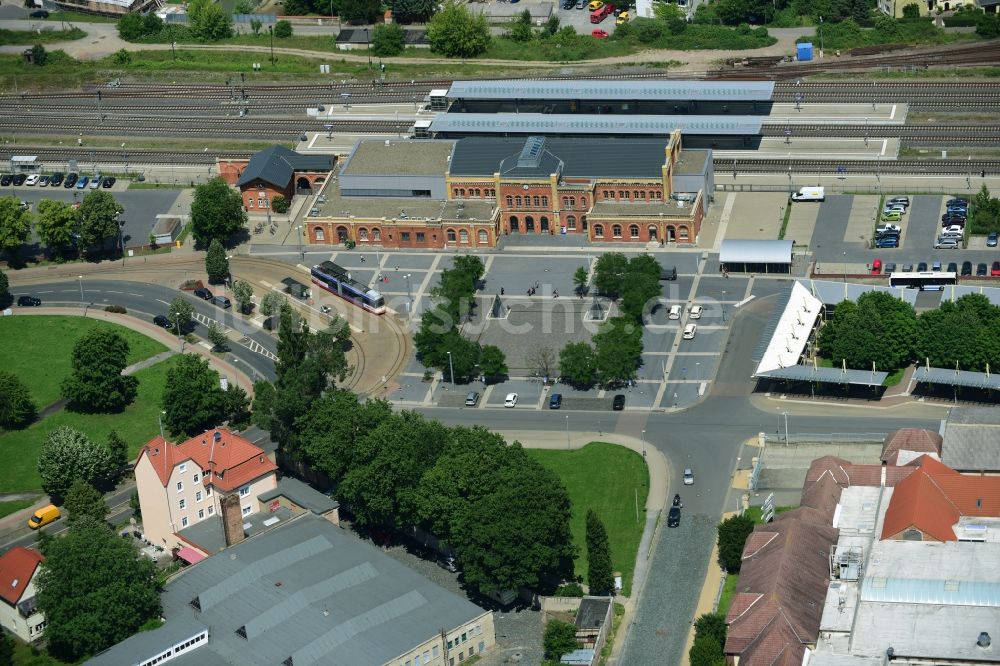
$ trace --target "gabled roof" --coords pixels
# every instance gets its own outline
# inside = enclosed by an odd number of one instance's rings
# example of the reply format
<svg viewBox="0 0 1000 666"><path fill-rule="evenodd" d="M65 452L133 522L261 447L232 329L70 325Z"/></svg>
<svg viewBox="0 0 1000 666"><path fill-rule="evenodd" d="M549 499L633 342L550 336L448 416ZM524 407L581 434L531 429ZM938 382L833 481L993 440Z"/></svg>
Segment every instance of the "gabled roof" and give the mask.
<svg viewBox="0 0 1000 666"><path fill-rule="evenodd" d="M810 497L814 484L828 476L842 488L853 486L881 486L884 472L885 478L885 485L889 487L895 486L914 472L915 467L909 464L900 466L863 464L854 464L844 459L833 456L824 456L813 461L808 469L803 486L803 499Z"/></svg>
<svg viewBox="0 0 1000 666"><path fill-rule="evenodd" d="M168 483L176 465L190 460L204 472L212 472L202 481L207 485L211 485L223 491L232 490L248 482L275 471L276 467L261 449L242 437L223 428L208 431L174 446L158 436L145 445L139 456L136 465L140 464L143 456L147 457L165 488Z"/></svg>
<svg viewBox="0 0 1000 666"><path fill-rule="evenodd" d="M40 553L34 550L20 546L17 546L0 556L0 596L9 604L13 606L19 602L37 568L44 558Z"/></svg>
<svg viewBox="0 0 1000 666"><path fill-rule="evenodd" d="M902 428L887 436L884 443L881 460L891 465L898 464L900 451L906 451L922 453L930 453L940 457L942 444L942 438L939 434L928 430L915 428Z"/></svg>
<svg viewBox="0 0 1000 666"><path fill-rule="evenodd" d="M252 155L247 166L237 183L240 187L258 180L266 182L282 188L287 186L296 171L328 171L333 168L336 158L331 155L304 155L291 150L280 145L274 145Z"/></svg>
<svg viewBox="0 0 1000 666"><path fill-rule="evenodd" d="M805 649L805 645L795 631L786 613L780 609L773 616L770 622L752 643L740 654L740 664L754 666L789 666L802 664Z"/></svg>
<svg viewBox="0 0 1000 666"><path fill-rule="evenodd" d="M953 541L957 539L953 528L962 516L1000 517L1000 477L964 476L927 454L906 465L914 471L908 478L897 484L885 515L881 538L891 538L910 528L914 528L939 541Z"/></svg>

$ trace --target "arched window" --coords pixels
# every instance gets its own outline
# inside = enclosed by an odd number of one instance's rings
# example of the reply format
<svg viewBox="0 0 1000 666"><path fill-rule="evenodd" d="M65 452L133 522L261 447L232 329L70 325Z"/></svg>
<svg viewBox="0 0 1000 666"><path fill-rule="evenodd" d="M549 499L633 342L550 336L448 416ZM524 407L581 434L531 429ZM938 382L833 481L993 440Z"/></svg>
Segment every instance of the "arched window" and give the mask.
<svg viewBox="0 0 1000 666"><path fill-rule="evenodd" d="M533 196L533 206L536 208L540 207L540 198L538 195L534 195L536 196Z"/></svg>
<svg viewBox="0 0 1000 666"><path fill-rule="evenodd" d="M365 242L369 240L368 233L368 229L361 228L358 232L359 241Z"/></svg>
<svg viewBox="0 0 1000 666"><path fill-rule="evenodd" d="M372 237L373 241L377 242L381 242L381 233L380 229L376 228L372 230Z"/></svg>
<svg viewBox="0 0 1000 666"><path fill-rule="evenodd" d="M625 190L624 190L620 192L620 198L623 199L629 199L630 195L629 191Z"/></svg>
<svg viewBox="0 0 1000 666"><path fill-rule="evenodd" d="M488 191L488 197L493 198L495 198L496 194L495 189L491 188Z"/></svg>
<svg viewBox="0 0 1000 666"><path fill-rule="evenodd" d="M480 188L476 188L475 191L475 197L481 197L481 190Z"/></svg>
<svg viewBox="0 0 1000 666"><path fill-rule="evenodd" d="M630 239L639 239L639 227L636 225L630 225L629 229L630 233Z"/></svg>
<svg viewBox="0 0 1000 666"><path fill-rule="evenodd" d="M462 187L459 191L459 195L464 198L466 193L465 189L463 188Z"/></svg>
<svg viewBox="0 0 1000 666"><path fill-rule="evenodd" d="M325 232L323 228L318 226L314 228L314 237L316 241L325 241Z"/></svg>
<svg viewBox="0 0 1000 666"><path fill-rule="evenodd" d="M567 218L567 228L571 230L576 230L576 217L570 214Z"/></svg>
<svg viewBox="0 0 1000 666"><path fill-rule="evenodd" d="M564 208L570 207L571 206L569 197L563 196L562 199L562 204Z"/></svg>
<svg viewBox="0 0 1000 666"><path fill-rule="evenodd" d="M574 197L570 197L569 200L569 207L574 208L575 208L576 204L576 198Z"/></svg>
<svg viewBox="0 0 1000 666"><path fill-rule="evenodd" d="M548 208L548 197L546 196L542 196L541 199L541 203L542 207Z"/></svg>
<svg viewBox="0 0 1000 666"><path fill-rule="evenodd" d="M617 198L614 190L610 190L606 193L608 194L608 198L613 199Z"/></svg>
<svg viewBox="0 0 1000 666"><path fill-rule="evenodd" d="M580 201L580 205L582 209L586 209L587 204L586 201L587 201L585 197L581 197Z"/></svg>
<svg viewBox="0 0 1000 666"><path fill-rule="evenodd" d="M456 240L456 233L454 229L448 229L446 233L448 242L455 242Z"/></svg>
<svg viewBox="0 0 1000 666"><path fill-rule="evenodd" d="M513 206L513 198L511 195L507 195L506 198L506 204L508 208L512 208Z"/></svg>
<svg viewBox="0 0 1000 666"><path fill-rule="evenodd" d="M339 226L337 229L337 237L339 242L342 242L348 239L348 229L344 226Z"/></svg>
<svg viewBox="0 0 1000 666"><path fill-rule="evenodd" d="M254 200L252 197L248 199L248 208L254 208Z"/></svg>
<svg viewBox="0 0 1000 666"><path fill-rule="evenodd" d="M687 226L681 225L678 230L679 239L684 240L689 240L689 230Z"/></svg>
<svg viewBox="0 0 1000 666"><path fill-rule="evenodd" d="M467 230L461 229L459 232L459 237L460 243L464 244L468 244L469 240L469 235Z"/></svg>
<svg viewBox="0 0 1000 666"><path fill-rule="evenodd" d="M522 197L519 195L515 197L515 199L516 207L521 208L522 206Z"/></svg>
<svg viewBox="0 0 1000 666"><path fill-rule="evenodd" d="M612 226L612 234L614 238L622 238L622 229L621 225L616 224Z"/></svg>
<svg viewBox="0 0 1000 666"><path fill-rule="evenodd" d="M599 224L595 224L593 227L594 235L595 238L603 238L604 233L603 229L603 225Z"/></svg>
<svg viewBox="0 0 1000 666"><path fill-rule="evenodd" d="M640 198L640 194L639 191L633 191L633 199L639 200L638 199Z"/></svg>
<svg viewBox="0 0 1000 666"><path fill-rule="evenodd" d="M484 245L488 243L488 234L486 230L478 230L478 240L479 244Z"/></svg>

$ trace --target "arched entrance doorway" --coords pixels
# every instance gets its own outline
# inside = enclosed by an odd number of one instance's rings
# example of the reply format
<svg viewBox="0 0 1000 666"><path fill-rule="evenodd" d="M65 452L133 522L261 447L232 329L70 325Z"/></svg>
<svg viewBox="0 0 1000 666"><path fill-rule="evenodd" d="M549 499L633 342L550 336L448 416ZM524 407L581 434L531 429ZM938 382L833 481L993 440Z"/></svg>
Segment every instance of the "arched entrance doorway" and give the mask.
<svg viewBox="0 0 1000 666"><path fill-rule="evenodd" d="M510 230L513 233L519 233L519 219L515 216L511 216L509 220Z"/></svg>
<svg viewBox="0 0 1000 666"><path fill-rule="evenodd" d="M296 189L300 192L307 191L311 192L312 186L308 178L304 177L299 177L296 181Z"/></svg>
<svg viewBox="0 0 1000 666"><path fill-rule="evenodd" d="M348 239L348 232L347 228L343 226L339 226L337 229L337 236L339 242L343 242Z"/></svg>
<svg viewBox="0 0 1000 666"><path fill-rule="evenodd" d="M648 228L649 239L652 241L658 240L658 231L656 225L649 225Z"/></svg>
<svg viewBox="0 0 1000 666"><path fill-rule="evenodd" d="M527 216L525 219L525 228L526 232L531 232L535 230L535 224L534 220L532 216Z"/></svg>
<svg viewBox="0 0 1000 666"><path fill-rule="evenodd" d="M674 226L668 225L666 228L666 242L674 242L676 239L676 231Z"/></svg>
<svg viewBox="0 0 1000 666"><path fill-rule="evenodd" d="M547 217L543 216L540 219L540 230L544 233L549 231L549 221Z"/></svg>

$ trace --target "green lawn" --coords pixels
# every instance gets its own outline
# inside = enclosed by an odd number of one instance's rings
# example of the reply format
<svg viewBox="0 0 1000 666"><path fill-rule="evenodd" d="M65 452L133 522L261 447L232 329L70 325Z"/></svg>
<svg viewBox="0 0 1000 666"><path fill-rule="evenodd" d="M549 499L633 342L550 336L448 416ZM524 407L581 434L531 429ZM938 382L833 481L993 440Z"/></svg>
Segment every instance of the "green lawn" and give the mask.
<svg viewBox="0 0 1000 666"><path fill-rule="evenodd" d="M4 517L31 506L35 502L31 500L17 500L19 501L0 502L0 517Z"/></svg>
<svg viewBox="0 0 1000 666"><path fill-rule="evenodd" d="M725 617L736 591L739 578L739 574L727 574L716 612L721 616Z"/></svg>
<svg viewBox="0 0 1000 666"><path fill-rule="evenodd" d="M103 321L73 316L15 316L0 318L0 340L5 341L0 347L0 367L16 375L27 385L40 409L60 399L60 382L71 372L71 353L76 339L96 327L111 328L119 332L130 344L129 364L134 363L167 350L164 345L130 329Z"/></svg>
<svg viewBox="0 0 1000 666"><path fill-rule="evenodd" d="M20 639L15 639L15 648L13 662L13 666L62 666L67 663L50 656L45 652L34 649L20 641Z"/></svg>
<svg viewBox="0 0 1000 666"><path fill-rule="evenodd" d="M648 472L640 454L623 447L607 443L593 442L582 449L571 451L528 449L528 454L558 475L565 485L572 502L571 528L574 542L580 549L574 572L586 581L587 567L587 555L585 545L585 520L588 509L594 509L605 524L611 545L614 570L623 573L623 594L629 595L637 551L645 523L645 503L649 485ZM638 492L638 521L636 517L636 492Z"/></svg>
<svg viewBox="0 0 1000 666"><path fill-rule="evenodd" d="M0 435L0 451L16 452L16 456L8 454L5 464L0 465L0 493L35 491L40 489L41 484L36 467L38 454L46 435L57 427L65 425L81 430L95 441L105 441L110 431L115 429L128 442L130 459L134 458L141 446L158 433L158 415L167 372L177 357L173 357L136 373L139 383L137 399L120 414L80 414L63 410L23 430L7 432Z"/></svg>
<svg viewBox="0 0 1000 666"><path fill-rule="evenodd" d="M27 31L0 29L0 45L23 45L30 46L36 44L45 44L57 42L79 40L88 35L78 27L66 30L53 30Z"/></svg>

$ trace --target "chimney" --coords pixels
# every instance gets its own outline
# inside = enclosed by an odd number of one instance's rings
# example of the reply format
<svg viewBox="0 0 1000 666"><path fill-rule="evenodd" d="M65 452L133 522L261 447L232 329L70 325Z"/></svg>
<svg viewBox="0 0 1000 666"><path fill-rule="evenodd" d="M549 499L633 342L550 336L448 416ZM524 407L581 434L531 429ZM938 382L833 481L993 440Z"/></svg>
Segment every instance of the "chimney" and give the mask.
<svg viewBox="0 0 1000 666"><path fill-rule="evenodd" d="M220 497L220 504L226 547L236 545L246 538L243 529L243 521L241 513L240 501L238 493L230 493Z"/></svg>

